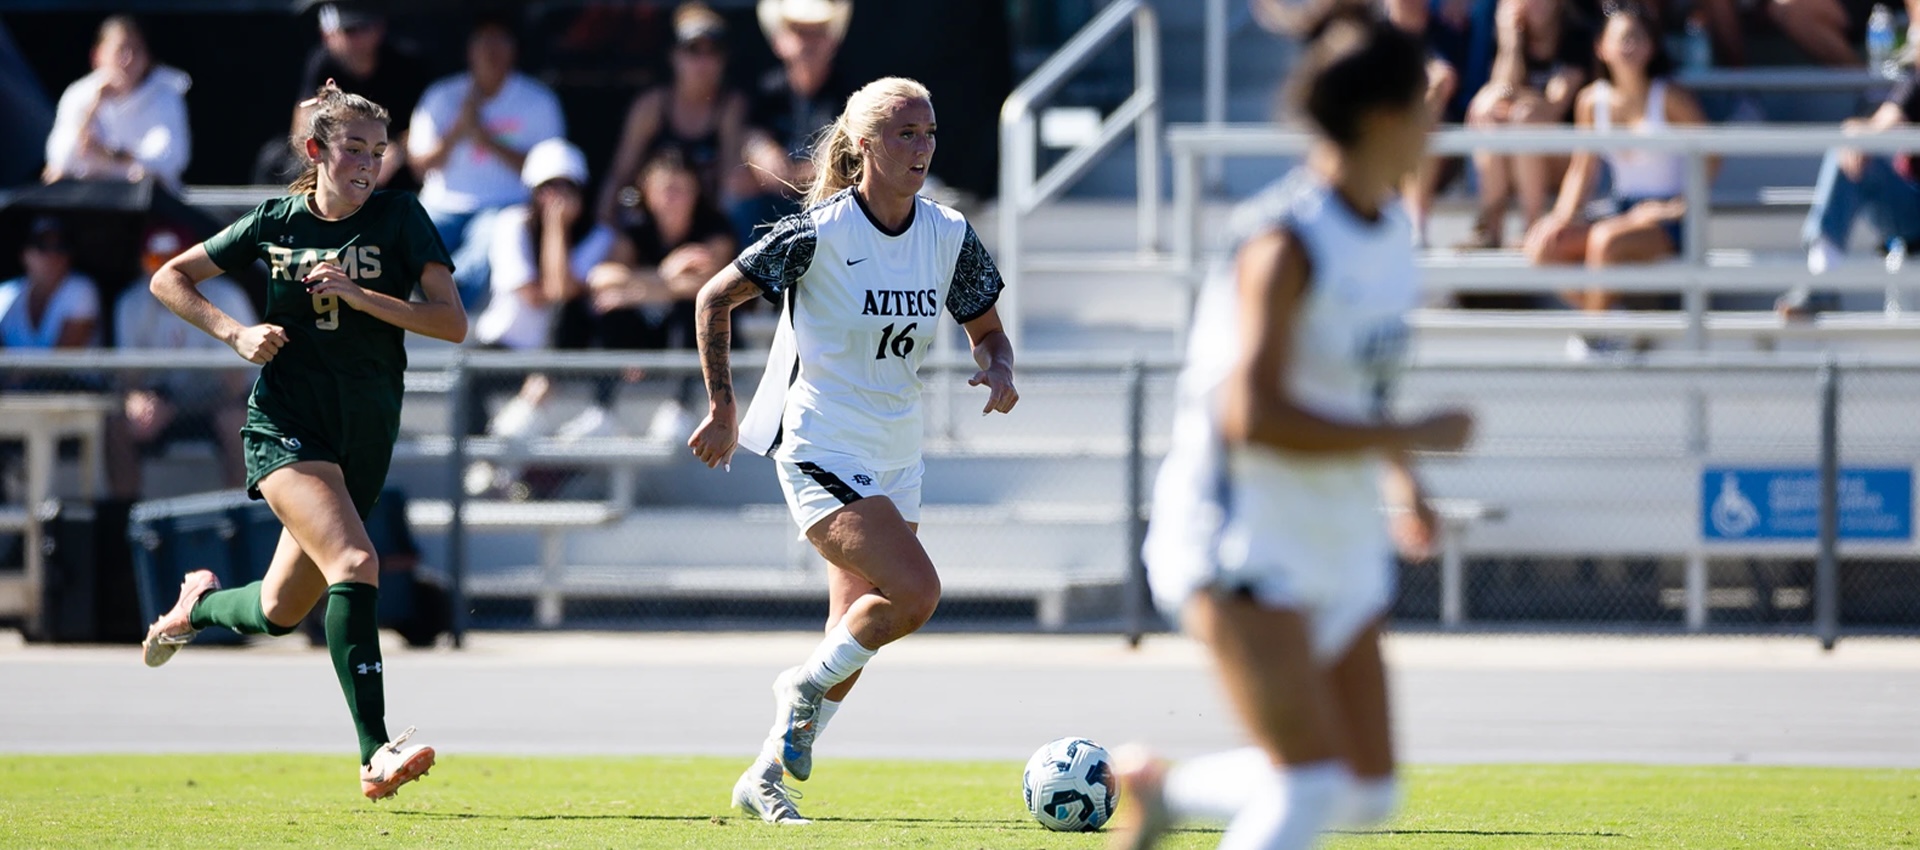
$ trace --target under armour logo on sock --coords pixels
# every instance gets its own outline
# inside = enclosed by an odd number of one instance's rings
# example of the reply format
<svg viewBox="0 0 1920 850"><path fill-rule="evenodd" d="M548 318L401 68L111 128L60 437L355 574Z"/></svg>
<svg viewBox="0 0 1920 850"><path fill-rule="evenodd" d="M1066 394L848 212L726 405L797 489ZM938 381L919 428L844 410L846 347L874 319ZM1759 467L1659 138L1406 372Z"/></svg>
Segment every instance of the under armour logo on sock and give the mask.
<svg viewBox="0 0 1920 850"><path fill-rule="evenodd" d="M370 673L379 674L383 673L382 662L376 662L371 665L363 664L356 665L357 674L366 675Z"/></svg>

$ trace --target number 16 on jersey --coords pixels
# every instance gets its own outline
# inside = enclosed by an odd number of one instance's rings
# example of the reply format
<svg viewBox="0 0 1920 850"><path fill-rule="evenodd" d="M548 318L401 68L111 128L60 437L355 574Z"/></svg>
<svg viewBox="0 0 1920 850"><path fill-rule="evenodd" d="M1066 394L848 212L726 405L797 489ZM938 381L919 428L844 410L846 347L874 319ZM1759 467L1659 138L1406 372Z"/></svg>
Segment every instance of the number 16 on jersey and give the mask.
<svg viewBox="0 0 1920 850"><path fill-rule="evenodd" d="M913 322L900 329L895 336L896 323L890 323L883 329L881 338L876 350L875 360L885 360L890 355L904 360L915 348L915 341L910 335L917 327L917 322Z"/></svg>

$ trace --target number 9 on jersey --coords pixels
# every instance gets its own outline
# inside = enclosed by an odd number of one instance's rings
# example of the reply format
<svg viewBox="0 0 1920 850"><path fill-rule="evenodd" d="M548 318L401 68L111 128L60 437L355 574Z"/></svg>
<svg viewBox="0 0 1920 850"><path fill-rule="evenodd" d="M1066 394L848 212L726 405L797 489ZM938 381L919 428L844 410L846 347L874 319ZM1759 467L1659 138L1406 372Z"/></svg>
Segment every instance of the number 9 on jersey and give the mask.
<svg viewBox="0 0 1920 850"><path fill-rule="evenodd" d="M317 329L331 331L339 328L339 302L338 295L330 294L312 294L312 305L314 310L318 315L314 324Z"/></svg>

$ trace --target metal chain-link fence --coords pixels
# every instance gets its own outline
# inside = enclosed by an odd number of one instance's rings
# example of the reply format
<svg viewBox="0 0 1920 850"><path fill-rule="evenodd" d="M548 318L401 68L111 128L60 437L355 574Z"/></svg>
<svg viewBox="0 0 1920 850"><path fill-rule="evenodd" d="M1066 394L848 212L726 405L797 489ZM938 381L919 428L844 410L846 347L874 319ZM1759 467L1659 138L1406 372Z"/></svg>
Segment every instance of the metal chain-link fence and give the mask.
<svg viewBox="0 0 1920 850"><path fill-rule="evenodd" d="M1398 395L1403 415L1457 403L1476 412L1479 436L1465 454L1422 458L1422 470L1448 521L1443 557L1403 566L1395 619L1406 627L1814 630L1817 550L1805 516L1822 443L1818 360L1714 361L1650 358L1540 364L1426 363L1408 373ZM684 447L706 404L692 354L528 354L430 349L416 355L385 505L400 506L382 557L411 570L446 628L749 628L817 626L827 594L825 564L797 534L767 460L740 453L727 471L705 469ZM1133 583L1144 505L1173 414L1175 362L1026 356L1019 367L1020 406L1012 416L981 416L982 391L964 385L974 368L962 358L935 359L925 371L926 465L921 533L946 588L935 628L1130 630L1157 627ZM246 580L266 566L230 547L167 546L186 529L272 521L262 510L195 525L194 511L235 511L234 504L175 499L233 487L238 463L228 419L254 370L224 355L98 353L38 357L0 353L10 391L0 398L8 505L0 514L6 565L25 565L41 552L31 596L41 600L66 562L50 552L46 500L135 499L133 549L146 587L169 589L191 558L249 560L221 566L224 578ZM1851 631L1920 628L1920 576L1912 536L1912 468L1919 455L1920 363L1841 363L1836 391L1842 520L1836 596L1838 625ZM139 392L165 384L164 400L216 399L154 418ZM744 400L758 381L760 362L741 354L735 383ZM1855 513L1879 515L1880 532L1849 532Z"/></svg>

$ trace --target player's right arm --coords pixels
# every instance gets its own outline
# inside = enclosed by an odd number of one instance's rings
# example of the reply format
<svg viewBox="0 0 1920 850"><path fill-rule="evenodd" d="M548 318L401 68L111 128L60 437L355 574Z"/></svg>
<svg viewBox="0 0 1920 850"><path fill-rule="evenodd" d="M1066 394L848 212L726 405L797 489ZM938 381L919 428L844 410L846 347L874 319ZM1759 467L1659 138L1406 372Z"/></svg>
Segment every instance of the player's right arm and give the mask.
<svg viewBox="0 0 1920 850"><path fill-rule="evenodd" d="M1236 274L1241 316L1239 361L1225 383L1221 405L1223 437L1237 444L1255 443L1304 454L1339 454L1372 451L1400 452L1415 449L1456 450L1465 444L1472 426L1469 415L1454 410L1406 424L1390 422L1364 423L1334 420L1297 405L1287 384L1293 340L1310 281L1310 266L1304 245L1287 230L1275 228L1247 242L1237 255Z"/></svg>
<svg viewBox="0 0 1920 850"><path fill-rule="evenodd" d="M732 339L731 311L762 293L762 287L744 275L736 265L729 264L702 286L695 300L697 345L709 398L709 412L687 443L697 458L711 468L728 462L738 440L737 410L730 369L730 351Z"/></svg>
<svg viewBox="0 0 1920 850"><path fill-rule="evenodd" d="M255 364L264 364L274 357L287 340L284 329L271 324L244 325L207 299L198 289L199 283L222 273L222 269L212 260L203 244L196 245L169 261L152 277L150 288L156 298L173 312L194 326L229 345L243 358Z"/></svg>

